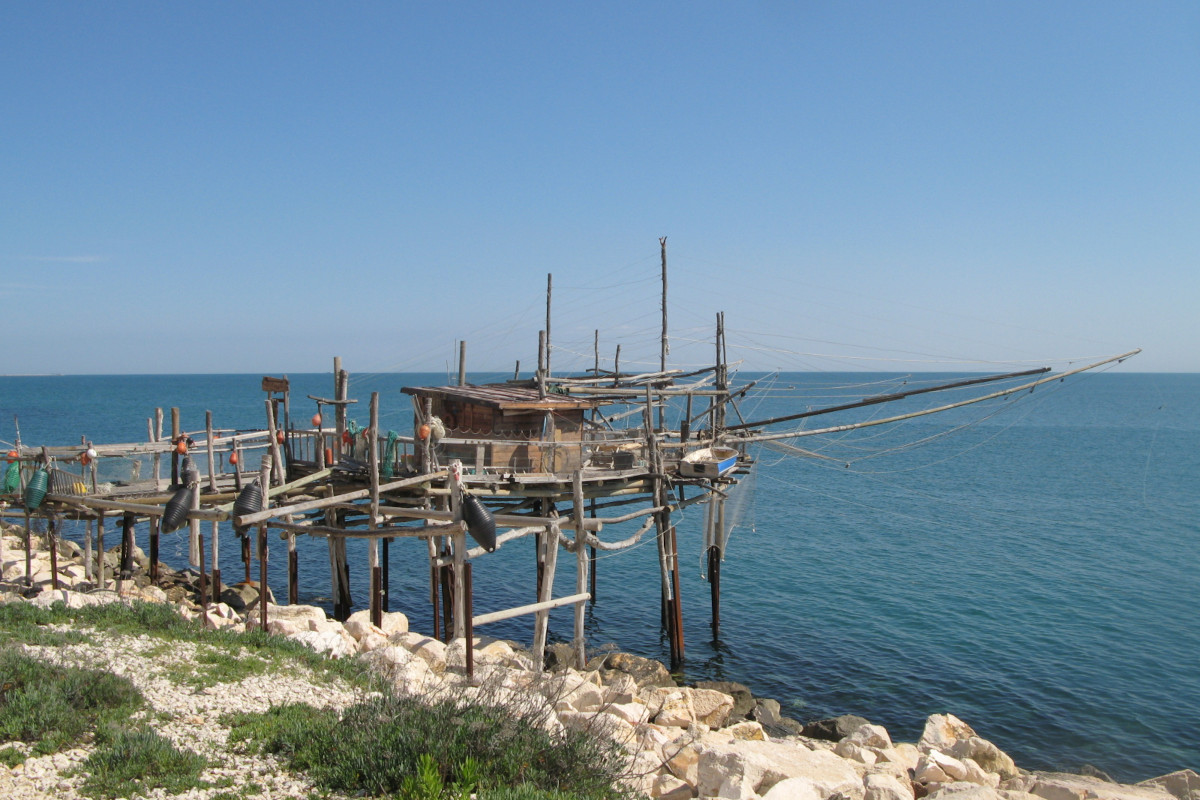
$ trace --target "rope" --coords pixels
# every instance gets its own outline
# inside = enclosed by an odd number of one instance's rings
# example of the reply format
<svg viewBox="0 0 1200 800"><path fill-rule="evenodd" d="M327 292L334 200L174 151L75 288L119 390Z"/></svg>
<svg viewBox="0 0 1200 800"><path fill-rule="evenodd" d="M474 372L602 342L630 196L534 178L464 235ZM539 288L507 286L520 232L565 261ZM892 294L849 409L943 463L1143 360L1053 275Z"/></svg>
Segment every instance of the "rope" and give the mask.
<svg viewBox="0 0 1200 800"><path fill-rule="evenodd" d="M395 464L398 446L399 435L393 430L387 431L387 437L382 468L382 476L386 478L394 477L395 473Z"/></svg>

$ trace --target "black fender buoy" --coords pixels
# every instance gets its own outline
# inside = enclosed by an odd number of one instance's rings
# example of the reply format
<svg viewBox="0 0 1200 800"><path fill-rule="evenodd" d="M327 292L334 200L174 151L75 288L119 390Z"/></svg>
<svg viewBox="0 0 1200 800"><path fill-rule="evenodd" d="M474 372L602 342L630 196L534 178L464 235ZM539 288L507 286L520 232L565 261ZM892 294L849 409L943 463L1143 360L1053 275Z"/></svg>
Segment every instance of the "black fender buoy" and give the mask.
<svg viewBox="0 0 1200 800"><path fill-rule="evenodd" d="M179 529L186 523L188 512L190 511L193 488L185 487L176 491L166 505L162 519L162 530L165 534Z"/></svg>
<svg viewBox="0 0 1200 800"><path fill-rule="evenodd" d="M233 510L235 518L256 512L262 509L263 494L260 482L256 479L243 488L235 500ZM243 534L247 526L235 526L235 531Z"/></svg>
<svg viewBox="0 0 1200 800"><path fill-rule="evenodd" d="M496 551L496 526L492 513L474 495L464 495L462 509L468 532L477 543L490 553Z"/></svg>

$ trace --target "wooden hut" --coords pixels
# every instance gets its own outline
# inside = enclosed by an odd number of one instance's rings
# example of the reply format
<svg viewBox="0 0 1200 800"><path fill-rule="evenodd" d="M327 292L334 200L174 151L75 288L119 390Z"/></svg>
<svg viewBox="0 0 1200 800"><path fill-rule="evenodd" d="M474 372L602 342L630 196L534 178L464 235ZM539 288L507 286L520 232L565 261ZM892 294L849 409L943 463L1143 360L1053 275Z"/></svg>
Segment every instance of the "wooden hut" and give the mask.
<svg viewBox="0 0 1200 800"><path fill-rule="evenodd" d="M589 438L585 433L589 424L589 414L601 404L599 400L556 394L541 395L536 387L513 384L488 384L475 386L405 387L401 390L414 398L415 413L414 430L428 421L439 439L445 440L440 449L443 459L460 459L466 468L478 475L502 473L559 473L575 471L585 465L590 455Z"/></svg>

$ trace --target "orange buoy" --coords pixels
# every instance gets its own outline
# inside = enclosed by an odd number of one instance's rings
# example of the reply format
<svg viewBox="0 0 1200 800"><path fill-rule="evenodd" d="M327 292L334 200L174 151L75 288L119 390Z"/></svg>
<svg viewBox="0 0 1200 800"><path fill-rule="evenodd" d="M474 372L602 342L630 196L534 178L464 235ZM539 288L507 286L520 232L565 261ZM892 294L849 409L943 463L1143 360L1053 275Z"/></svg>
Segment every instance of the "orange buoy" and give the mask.
<svg viewBox="0 0 1200 800"><path fill-rule="evenodd" d="M322 423L322 417L320 413L316 413L312 418L312 426L315 428L320 428Z"/></svg>
<svg viewBox="0 0 1200 800"><path fill-rule="evenodd" d="M285 434L283 430L277 430L276 435L276 440L278 444L282 445L285 441Z"/></svg>
<svg viewBox="0 0 1200 800"><path fill-rule="evenodd" d="M327 447L325 450L325 462L327 466L333 464L333 451L331 447Z"/></svg>
<svg viewBox="0 0 1200 800"><path fill-rule="evenodd" d="M175 448L175 452L179 454L183 455L187 454L188 450L188 443L186 438L180 438L177 442Z"/></svg>
<svg viewBox="0 0 1200 800"><path fill-rule="evenodd" d="M228 460L229 464L237 466L239 459L237 452L231 452Z"/></svg>
<svg viewBox="0 0 1200 800"><path fill-rule="evenodd" d="M16 450L9 450L6 455L7 461L10 463L18 459L19 455Z"/></svg>
<svg viewBox="0 0 1200 800"><path fill-rule="evenodd" d="M80 463L84 466L88 466L91 462L91 458L86 450L79 455L79 459Z"/></svg>
<svg viewBox="0 0 1200 800"><path fill-rule="evenodd" d="M431 431L430 425L426 424L421 424L418 429L418 438L422 440L428 439Z"/></svg>
<svg viewBox="0 0 1200 800"><path fill-rule="evenodd" d="M343 431L342 438L343 444L348 445L348 446L352 444L352 439L351 434L347 431Z"/></svg>

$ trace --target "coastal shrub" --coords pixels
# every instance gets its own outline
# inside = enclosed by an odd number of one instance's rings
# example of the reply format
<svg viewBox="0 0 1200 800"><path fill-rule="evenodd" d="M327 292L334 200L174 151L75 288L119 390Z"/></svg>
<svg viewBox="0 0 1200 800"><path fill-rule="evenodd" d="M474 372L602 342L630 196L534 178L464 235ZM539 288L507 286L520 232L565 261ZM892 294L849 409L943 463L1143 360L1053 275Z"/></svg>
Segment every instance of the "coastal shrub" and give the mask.
<svg viewBox="0 0 1200 800"><path fill-rule="evenodd" d="M374 679L370 671L354 659L330 659L299 642L258 630L240 633L234 631L205 629L199 622L183 619L171 605L134 601L70 608L59 602L46 609L23 603L0 604L0 643L10 641L36 645L72 644L87 641L88 636L73 630L55 631L48 626L74 625L112 634L138 636L147 635L164 642L183 641L206 644L234 655L235 660L244 660L250 653L275 666L301 664L318 673L341 679L359 688L371 688ZM241 666L251 670L250 662Z"/></svg>
<svg viewBox="0 0 1200 800"><path fill-rule="evenodd" d="M58 616L51 610L37 607L27 603L12 602L0 605L0 643L18 642L38 646L56 646L81 643L88 640L84 634L71 630L53 630L48 627L53 624L62 624Z"/></svg>
<svg viewBox="0 0 1200 800"><path fill-rule="evenodd" d="M0 649L0 740L21 741L33 744L35 752L50 753L77 742L103 722L127 716L142 705L143 697L130 681L108 672L48 664L9 646Z"/></svg>
<svg viewBox="0 0 1200 800"><path fill-rule="evenodd" d="M263 714L241 714L226 720L233 730L229 741L245 741L250 748L277 754L294 769L307 772L315 784L330 791L381 796L438 785L442 788L475 784L482 796L499 787L521 787L524 792L566 791L571 798L616 798L620 793L614 788L625 765L617 744L586 731L567 731L552 735L542 726L548 708L510 701L497 706L479 696L460 694L433 702L384 691L346 710L339 720L336 713L299 705L276 707ZM530 793L529 798L553 797Z"/></svg>
<svg viewBox="0 0 1200 800"><path fill-rule="evenodd" d="M207 785L198 778L207 765L206 759L189 750L178 749L172 742L151 729L108 728L97 740L99 746L82 765L81 771L89 775L80 790L84 795L95 798L126 797L162 788L168 794L175 794Z"/></svg>

